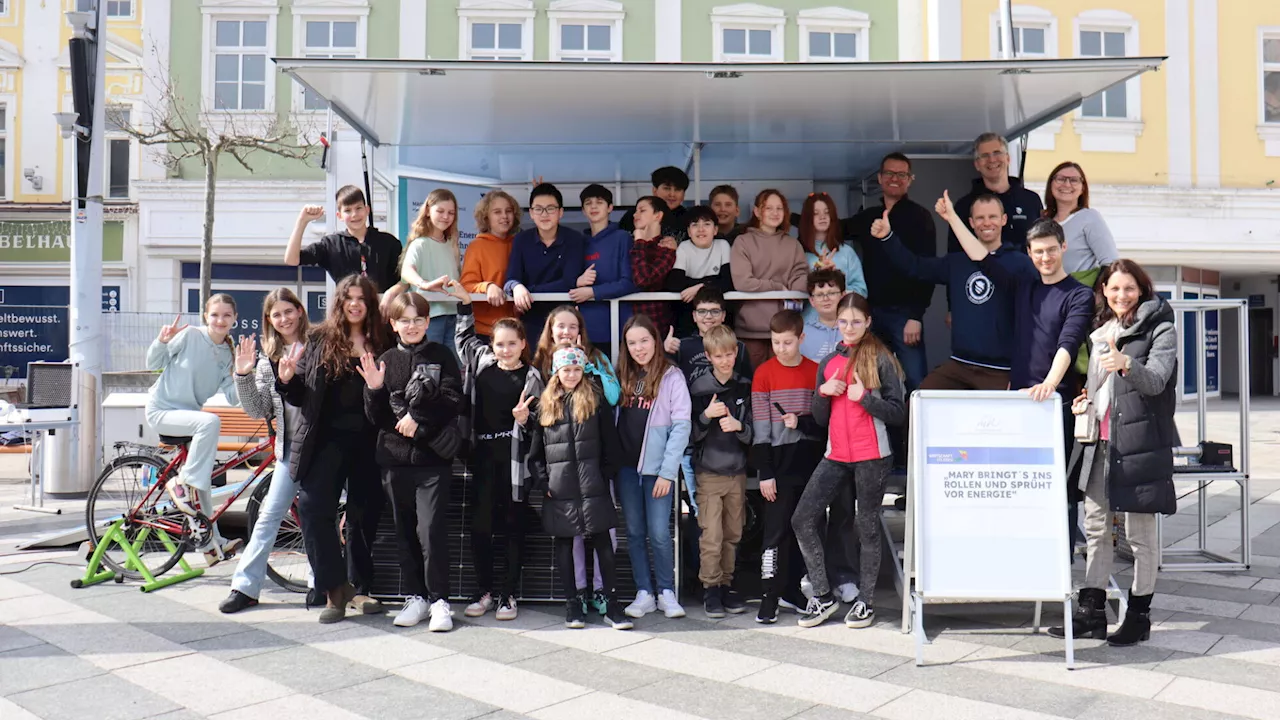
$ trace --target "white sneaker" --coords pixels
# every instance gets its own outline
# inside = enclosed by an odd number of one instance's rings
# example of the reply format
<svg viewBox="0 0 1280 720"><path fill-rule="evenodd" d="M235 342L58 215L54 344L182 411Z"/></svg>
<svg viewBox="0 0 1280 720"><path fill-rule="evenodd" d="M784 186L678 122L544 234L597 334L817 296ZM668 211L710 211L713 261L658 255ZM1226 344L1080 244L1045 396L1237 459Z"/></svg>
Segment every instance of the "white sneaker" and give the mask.
<svg viewBox="0 0 1280 720"><path fill-rule="evenodd" d="M423 597L414 595L406 599L402 609L395 617L393 624L399 627L413 627L429 616L429 605Z"/></svg>
<svg viewBox="0 0 1280 720"><path fill-rule="evenodd" d="M646 590L639 590L635 599L632 603L625 608L624 613L628 616L634 618L640 618L651 612L654 612L658 607L654 596Z"/></svg>
<svg viewBox="0 0 1280 720"><path fill-rule="evenodd" d="M480 617L484 615L495 606L494 600L490 594L487 592L477 598L465 608L464 613L465 617Z"/></svg>
<svg viewBox="0 0 1280 720"><path fill-rule="evenodd" d="M858 598L859 590L855 583L847 582L835 587L834 592L844 604L852 603Z"/></svg>
<svg viewBox="0 0 1280 720"><path fill-rule="evenodd" d="M800 579L800 588L803 595L807 598L812 598L814 594L812 582L811 582L806 574Z"/></svg>
<svg viewBox="0 0 1280 720"><path fill-rule="evenodd" d="M497 608L496 615L496 619L500 621L508 621L516 619L518 612L516 600L509 595L503 595L500 599Z"/></svg>
<svg viewBox="0 0 1280 720"><path fill-rule="evenodd" d="M442 598L431 604L429 612L430 616L429 631L434 632L446 632L453 629L452 611L449 603L446 599Z"/></svg>
<svg viewBox="0 0 1280 720"><path fill-rule="evenodd" d="M686 613L684 609L679 603L673 591L671 590L664 590L660 592L657 602L657 608L663 612L667 618L680 618L685 617Z"/></svg>

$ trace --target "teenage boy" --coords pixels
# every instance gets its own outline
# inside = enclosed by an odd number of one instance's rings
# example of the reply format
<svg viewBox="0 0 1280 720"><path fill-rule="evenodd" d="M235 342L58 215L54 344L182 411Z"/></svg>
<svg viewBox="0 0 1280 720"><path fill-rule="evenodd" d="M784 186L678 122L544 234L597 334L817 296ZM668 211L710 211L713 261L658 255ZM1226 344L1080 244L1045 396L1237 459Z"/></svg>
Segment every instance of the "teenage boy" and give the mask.
<svg viewBox="0 0 1280 720"><path fill-rule="evenodd" d="M657 197L667 205L662 222L662 236L672 236L678 242L686 239L687 225L684 216L686 210L683 205L689 182L687 174L679 168L672 166L665 166L651 172L652 196ZM630 233L636 229L634 209L627 212L619 223L620 227Z"/></svg>
<svg viewBox="0 0 1280 720"><path fill-rule="evenodd" d="M746 611L745 604L731 590L737 555L737 546L743 531L747 458L753 433L751 410L752 391L751 380L734 371L740 345L729 326L719 325L710 329L703 339L712 369L690 384L693 421L691 439L697 491L700 562L699 578L704 588L704 609L707 617L720 618L727 612L736 614Z"/></svg>
<svg viewBox="0 0 1280 720"><path fill-rule="evenodd" d="M920 389L1006 390L1009 386L1011 361L1016 340L1013 331L1014 293L1007 287L997 286L983 271L981 267L961 251L936 258L922 258L907 250L893 234L887 210L871 227L870 234L881 241L892 262L905 272L919 280L947 286L952 313L951 335L952 356L922 380ZM1036 277L1036 271L1025 253L1001 242L1006 219L1000 199L992 195L978 197L973 204L969 223L985 251L1011 275Z"/></svg>
<svg viewBox="0 0 1280 720"><path fill-rule="evenodd" d="M904 384L908 395L915 390L928 372L923 325L923 318L931 302L934 290L933 285L913 279L891 262L880 243L870 235L870 226L888 210L895 235L909 251L923 258L932 258L937 256L937 229L930 211L907 196L914 179L911 160L901 153L890 153L881 160L878 181L882 191L882 203L865 209L849 220L846 226L861 246L863 267L868 292L867 298L875 312L872 329L899 359L905 374Z"/></svg>
<svg viewBox="0 0 1280 720"><path fill-rule="evenodd" d="M715 213L707 206L698 206L685 213L688 220L688 240L679 244L676 251L675 263L666 280L666 290L680 293L682 302L677 312L676 333L680 338L694 334L696 327L691 321L692 314L687 312L695 295L704 287L712 287L726 293L733 290L730 268L731 247L727 240L716 237L717 225Z"/></svg>
<svg viewBox="0 0 1280 720"><path fill-rule="evenodd" d="M635 292L636 287L632 280L630 254L633 242L631 235L609 220L613 207L613 196L610 190L599 184L590 184L580 194L581 208L591 227L585 241L584 272L577 278L576 287L568 291L571 299L579 305L584 318L589 338L607 356L612 357L610 314L609 303L592 301L610 300ZM630 308L624 303L620 309L619 328L630 316Z"/></svg>
<svg viewBox="0 0 1280 720"><path fill-rule="evenodd" d="M512 297L517 311L524 314L524 320L529 337L540 337L546 317L554 303L543 303L535 309L530 293L565 293L576 287L584 271L585 238L575 230L560 225L563 215L563 198L561 192L551 183L541 183L531 191L529 208L535 227L523 230L514 237L503 291Z"/></svg>
<svg viewBox="0 0 1280 720"><path fill-rule="evenodd" d="M717 237L723 238L731 245L736 238L743 232L744 228L739 222L740 211L739 204L739 195L735 187L726 184L714 187L709 194L708 202L717 219Z"/></svg>
<svg viewBox="0 0 1280 720"><path fill-rule="evenodd" d="M664 349L680 367L690 386L701 376L712 368L705 345L705 338L711 329L725 324L726 304L722 293L716 287L702 287L692 299L693 310L691 314L699 334L679 339L669 332L664 341ZM735 371L747 379L753 375L750 360L744 344L738 340L734 366Z"/></svg>
<svg viewBox="0 0 1280 720"><path fill-rule="evenodd" d="M780 600L797 609L806 605L800 590L800 579L804 566L796 547L790 521L797 503L823 452L826 437L812 416L811 406L819 364L801 355L800 348L804 335L804 320L798 311L784 310L775 314L770 321L771 341L774 357L764 362L756 369L752 384L752 415L754 426L751 463L759 472L761 494L765 501L761 570L764 593L756 620L761 623L776 623Z"/></svg>
<svg viewBox="0 0 1280 720"><path fill-rule="evenodd" d="M1020 178L1009 176L1010 156L1007 139L995 133L983 133L974 142L974 166L981 177L974 180L970 192L955 202L955 209L962 222L969 221L972 206L979 197L986 195L995 196L1001 204L1008 221L1003 230L1003 242L1025 252L1029 227L1041 216L1043 209L1041 198L1033 191L1026 188ZM961 252L961 247L953 231L948 238L948 252Z"/></svg>
<svg viewBox="0 0 1280 720"><path fill-rule="evenodd" d="M324 217L324 209L318 205L306 205L301 210L285 250L284 264L290 266L320 266L335 283L352 274L367 276L380 294L385 294L400 283L398 263L402 248L400 241L393 235L381 231L368 224L369 210L363 190L354 185L347 185L340 188L335 195L338 217L344 228L304 247L302 241L307 225Z"/></svg>
<svg viewBox="0 0 1280 720"><path fill-rule="evenodd" d="M630 260L633 281L638 290L645 292L659 292L665 290L668 276L674 266L678 242L674 236L666 233L665 212L660 212L663 200L652 195L638 199L634 216L637 227L633 232L634 241L632 247ZM673 324L673 310L667 301L637 301L632 304L632 314L646 314L662 336L670 334Z"/></svg>
<svg viewBox="0 0 1280 720"><path fill-rule="evenodd" d="M819 363L828 355L834 352L841 339L841 335L837 325L837 307L846 290L845 277L840 270L829 266L810 271L807 280L807 289L810 300L810 308L805 314L805 327L803 340L801 344L801 354L809 359Z"/></svg>

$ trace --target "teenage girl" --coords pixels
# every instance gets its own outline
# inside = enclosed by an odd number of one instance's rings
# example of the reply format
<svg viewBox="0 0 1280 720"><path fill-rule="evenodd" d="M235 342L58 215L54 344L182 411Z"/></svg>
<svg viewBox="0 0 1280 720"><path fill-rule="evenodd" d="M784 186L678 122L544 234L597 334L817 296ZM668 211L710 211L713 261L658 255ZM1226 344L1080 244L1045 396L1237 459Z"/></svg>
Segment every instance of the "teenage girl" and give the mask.
<svg viewBox="0 0 1280 720"><path fill-rule="evenodd" d="M491 342L485 343L476 333L470 295L463 284L450 285L450 292L459 299L456 344L463 360L463 394L470 401L474 445L471 544L478 591L464 612L467 617L479 617L495 607L497 620L514 620L517 616L516 594L522 568L527 470L523 460L529 446L526 427L530 413L544 387L541 373L528 364L528 349L524 323L513 317L500 318L491 324ZM506 573L500 587L494 584L493 530L502 530L506 541Z"/></svg>
<svg viewBox="0 0 1280 720"><path fill-rule="evenodd" d="M324 322L312 332L306 345L283 355L277 365L277 389L285 402L300 409L300 419L290 441L289 457L290 475L300 483L298 505L304 540L317 591L326 594L327 602L318 619L324 624L343 620L348 604L367 614L382 612L381 603L369 596L373 575L371 550L385 499L378 476L375 458L376 431L364 412L364 379L357 371L362 355L378 356L387 348L375 288L366 277L352 274L338 283ZM345 486L345 547L338 534L338 502Z"/></svg>
<svg viewBox="0 0 1280 720"><path fill-rule="evenodd" d="M637 618L655 610L662 610L668 618L684 617L685 613L674 592L674 551L671 530L674 484L691 433L691 400L684 376L663 351L657 329L645 314L631 317L622 329L627 351L620 356L619 373L624 393L618 409L618 428L622 451L622 461L616 485L626 522L628 545L637 591L635 601L626 608L626 614ZM651 549L656 586L650 574L649 553Z"/></svg>
<svg viewBox="0 0 1280 720"><path fill-rule="evenodd" d="M610 406L615 406L621 394L621 388L608 357L593 346L588 338L584 318L575 306L567 305L555 308L549 316L540 337L534 358L534 365L544 377L550 377L553 354L558 348L577 347L583 350L587 358L584 374L591 380ZM575 578L581 595L586 595L587 582L585 545L582 538L576 538L573 547L575 566ZM602 615L606 614L607 602L601 581L601 572L597 562L592 582L595 592L591 595L589 603L595 611ZM611 530L610 534L616 548L616 531Z"/></svg>
<svg viewBox="0 0 1280 720"><path fill-rule="evenodd" d="M401 281L422 292L445 292L448 281L458 279L461 274L457 204L454 194L447 189L437 188L429 193L411 227L411 240L401 256ZM430 321L426 339L445 346L456 353L454 346L455 304L451 302L430 302Z"/></svg>
<svg viewBox="0 0 1280 720"><path fill-rule="evenodd" d="M262 355L257 355L253 336L241 336L235 359L235 383L242 407L248 416L273 422L276 433L276 461L269 489L254 526L254 531L234 574L231 593L218 607L224 613L234 613L257 604L271 551L274 546L280 523L298 494L298 484L289 474L289 443L299 420L297 407L284 404L276 390L276 367L282 357L305 339L309 331L309 322L305 308L294 292L286 288L278 288L266 296L263 306Z"/></svg>
<svg viewBox="0 0 1280 720"><path fill-rule="evenodd" d="M378 430L376 459L382 470L383 487L391 501L401 573L410 594L393 624L409 628L430 617L429 630L442 633L453 628L449 596L448 537L446 515L449 502L453 460L462 446L456 420L465 408L461 375L453 353L443 345L428 339L430 309L426 299L415 293L405 293L392 301L387 312L399 342L375 362L371 354L364 354L358 371L365 381L364 402L368 417Z"/></svg>
<svg viewBox="0 0 1280 720"><path fill-rule="evenodd" d="M829 267L839 270L844 274L847 291L866 296L867 292L862 265L852 246L844 242L843 234L834 199L826 193L810 193L803 206L798 229L799 241L804 249L809 268ZM806 311L806 318L816 318L817 312L810 306Z"/></svg>
<svg viewBox="0 0 1280 720"><path fill-rule="evenodd" d="M220 430L219 416L201 410L210 397L220 391L233 406L239 402L232 376L233 346L229 335L237 318L235 302L228 294L214 294L205 304L205 327L190 328L176 317L173 324L163 326L147 352L147 368L162 373L150 389L145 415L148 425L159 434L190 437L187 459L174 482L168 484L168 491L175 504L183 513L195 516L198 510L206 514L213 512L211 476ZM224 544L215 524L210 535L202 544L208 564L212 565L236 553L244 541L237 539Z"/></svg>
<svg viewBox="0 0 1280 720"><path fill-rule="evenodd" d="M566 595L566 627L584 628L586 596L575 587L572 564L573 537L589 537L602 573L606 599L605 621L618 630L631 629L632 623L621 610L616 597L616 572L612 542L608 531L616 526L617 519L608 479L617 469L618 443L611 410L591 382L583 382L586 354L579 348L566 346L553 354L553 372L539 401L539 416L534 428L528 463L535 488L545 494L541 512L544 529L554 537L555 557Z"/></svg>
<svg viewBox="0 0 1280 720"><path fill-rule="evenodd" d="M859 594L845 618L846 627L863 628L874 623L874 594L881 561L882 534L880 517L887 476L893 462L886 426L903 424L905 417L903 371L893 354L870 330L872 320L870 306L863 296L850 292L839 303L837 321L842 339L836 350L819 364L818 379L821 383L813 400L813 415L820 425L829 426L827 451L809 481L793 515L792 523L814 593L797 624L805 628L819 625L836 612L840 603L829 587L822 536L819 530L829 505L846 483L853 482L856 496L856 525L861 543L860 554Z"/></svg>

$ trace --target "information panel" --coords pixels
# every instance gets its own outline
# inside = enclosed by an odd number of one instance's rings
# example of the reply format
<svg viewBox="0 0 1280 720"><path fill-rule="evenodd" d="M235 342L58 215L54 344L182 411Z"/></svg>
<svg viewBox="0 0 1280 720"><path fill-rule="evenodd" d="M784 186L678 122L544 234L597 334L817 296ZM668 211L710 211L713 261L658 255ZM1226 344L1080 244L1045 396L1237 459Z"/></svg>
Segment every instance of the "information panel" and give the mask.
<svg viewBox="0 0 1280 720"><path fill-rule="evenodd" d="M914 521L918 594L924 599L987 600L1062 600L1071 592L1067 532L1065 463L1060 399L1036 403L1020 392L920 391L912 397L912 448L915 472Z"/></svg>

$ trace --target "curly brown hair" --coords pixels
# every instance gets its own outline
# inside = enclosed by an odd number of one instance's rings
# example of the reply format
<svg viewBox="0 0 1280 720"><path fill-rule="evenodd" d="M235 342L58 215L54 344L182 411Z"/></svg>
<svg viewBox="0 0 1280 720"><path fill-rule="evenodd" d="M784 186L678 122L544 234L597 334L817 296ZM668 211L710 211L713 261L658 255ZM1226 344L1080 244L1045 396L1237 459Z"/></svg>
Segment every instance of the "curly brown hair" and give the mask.
<svg viewBox="0 0 1280 720"><path fill-rule="evenodd" d="M321 365L331 379L340 377L352 371L349 360L352 356L353 344L350 337L351 330L345 317L344 306L354 288L361 291L361 299L367 311L359 329L364 337L366 347L376 358L388 347L386 328L378 307L376 290L367 277L360 275L350 275L339 282L333 295L330 299L327 317L313 332L312 339L321 345L320 353Z"/></svg>

